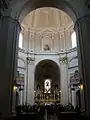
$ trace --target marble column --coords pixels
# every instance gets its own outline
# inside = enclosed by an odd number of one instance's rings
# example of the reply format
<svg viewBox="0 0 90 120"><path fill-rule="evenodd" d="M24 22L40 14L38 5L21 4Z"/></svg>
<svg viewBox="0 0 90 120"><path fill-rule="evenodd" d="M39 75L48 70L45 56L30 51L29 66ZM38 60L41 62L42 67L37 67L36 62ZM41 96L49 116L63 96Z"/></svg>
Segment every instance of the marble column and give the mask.
<svg viewBox="0 0 90 120"><path fill-rule="evenodd" d="M21 84L20 96L20 105L24 104L23 103L23 86Z"/></svg>
<svg viewBox="0 0 90 120"><path fill-rule="evenodd" d="M72 90L72 104L74 107L75 109L76 103L76 91L74 90Z"/></svg>
<svg viewBox="0 0 90 120"><path fill-rule="evenodd" d="M35 77L34 73L35 69L34 61L30 61L30 63L28 65L28 82L27 95L27 103L33 105L34 103L34 75Z"/></svg>
<svg viewBox="0 0 90 120"><path fill-rule="evenodd" d="M22 99L23 95L23 91L20 91L20 105L22 105L23 101Z"/></svg>
<svg viewBox="0 0 90 120"><path fill-rule="evenodd" d="M65 54L64 56L61 56L61 59L60 64L61 62L60 67L60 72L61 78L60 82L61 90L61 104L63 105L67 105L68 103L68 67L67 60L63 59L66 58Z"/></svg>
<svg viewBox="0 0 90 120"><path fill-rule="evenodd" d="M82 91L84 95L84 98L82 95L81 98L82 96L81 101L82 105L82 109L85 109L86 113L86 115L90 117L90 92L89 94L90 88L90 16L85 16L77 20L76 24L75 25L75 29L77 37L77 46L78 50L79 62L80 75L81 79L81 83L83 84L84 88L84 90Z"/></svg>
<svg viewBox="0 0 90 120"><path fill-rule="evenodd" d="M0 23L0 97L1 95L0 100L0 112L3 113L4 117L5 115L7 116L12 110L12 98L13 94L12 96L13 90L13 82L16 71L17 58L17 54L18 40L20 29L20 25L18 21L13 19L12 18L7 16L6 18L5 16L1 18Z"/></svg>

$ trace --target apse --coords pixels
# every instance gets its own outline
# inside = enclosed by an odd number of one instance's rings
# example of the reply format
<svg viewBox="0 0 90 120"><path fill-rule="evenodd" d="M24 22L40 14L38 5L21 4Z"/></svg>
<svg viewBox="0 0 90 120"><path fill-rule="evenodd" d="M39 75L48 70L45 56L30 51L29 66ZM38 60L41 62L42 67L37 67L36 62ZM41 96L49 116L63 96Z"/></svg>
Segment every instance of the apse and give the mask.
<svg viewBox="0 0 90 120"><path fill-rule="evenodd" d="M43 92L43 95L50 94L50 96L54 96L54 93L56 89L58 92L57 96L59 94L60 90L60 70L56 62L55 62L51 60L43 60L41 61L37 64L37 65L35 69L35 89L34 87L36 93L38 90L39 90ZM54 98L51 97L53 101ZM48 95L47 97L49 97Z"/></svg>

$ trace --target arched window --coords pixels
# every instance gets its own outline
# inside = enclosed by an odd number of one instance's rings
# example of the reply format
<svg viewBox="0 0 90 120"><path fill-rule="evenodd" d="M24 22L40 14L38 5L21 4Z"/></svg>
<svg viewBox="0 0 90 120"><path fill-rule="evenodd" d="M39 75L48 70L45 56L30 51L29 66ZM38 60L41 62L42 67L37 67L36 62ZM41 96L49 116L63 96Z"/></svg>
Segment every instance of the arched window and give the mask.
<svg viewBox="0 0 90 120"><path fill-rule="evenodd" d="M19 48L22 48L23 40L23 36L21 32L19 35Z"/></svg>
<svg viewBox="0 0 90 120"><path fill-rule="evenodd" d="M77 47L76 37L76 33L74 31L71 36L72 48Z"/></svg>

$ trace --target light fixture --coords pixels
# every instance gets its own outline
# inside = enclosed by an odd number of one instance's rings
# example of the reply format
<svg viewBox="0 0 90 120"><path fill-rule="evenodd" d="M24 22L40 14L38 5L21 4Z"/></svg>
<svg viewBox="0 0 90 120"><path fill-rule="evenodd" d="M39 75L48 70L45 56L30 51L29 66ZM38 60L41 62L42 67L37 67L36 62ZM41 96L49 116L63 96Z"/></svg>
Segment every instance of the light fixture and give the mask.
<svg viewBox="0 0 90 120"><path fill-rule="evenodd" d="M15 91L16 93L17 88L15 85L13 88L14 93Z"/></svg>
<svg viewBox="0 0 90 120"><path fill-rule="evenodd" d="M80 90L83 90L83 84L80 84Z"/></svg>

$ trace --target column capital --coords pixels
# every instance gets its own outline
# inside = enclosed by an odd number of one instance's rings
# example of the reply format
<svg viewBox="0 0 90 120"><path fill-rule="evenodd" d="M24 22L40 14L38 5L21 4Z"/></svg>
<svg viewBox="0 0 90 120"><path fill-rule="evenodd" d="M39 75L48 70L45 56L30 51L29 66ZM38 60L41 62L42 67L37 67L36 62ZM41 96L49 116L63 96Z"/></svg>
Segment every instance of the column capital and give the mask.
<svg viewBox="0 0 90 120"><path fill-rule="evenodd" d="M28 64L32 65L35 61L35 57L26 57L27 64Z"/></svg>
<svg viewBox="0 0 90 120"><path fill-rule="evenodd" d="M68 62L68 57L66 55L62 57L60 57L59 61L61 62L59 63L67 64Z"/></svg>

